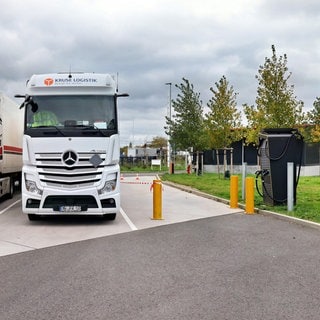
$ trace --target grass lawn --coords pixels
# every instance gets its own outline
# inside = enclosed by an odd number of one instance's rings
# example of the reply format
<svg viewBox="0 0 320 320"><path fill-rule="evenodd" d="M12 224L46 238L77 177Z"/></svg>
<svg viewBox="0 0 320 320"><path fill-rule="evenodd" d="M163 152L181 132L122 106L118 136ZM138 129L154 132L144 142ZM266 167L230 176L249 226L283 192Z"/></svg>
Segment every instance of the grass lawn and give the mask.
<svg viewBox="0 0 320 320"><path fill-rule="evenodd" d="M315 176L313 177L300 177L297 189L297 202L292 212L287 212L287 206L266 206L263 202L263 198L258 193L255 186L255 207L261 209L267 210L295 217L320 223L320 176ZM162 177L163 180L171 181L183 185L187 185L206 193L225 199L230 199L230 179L224 179L222 175L218 176L218 174L212 173L206 173L201 176L198 176L194 174L172 174L174 175L164 174ZM238 179L239 183L239 202L244 203L241 199L242 192L241 188L242 182L242 178L240 174ZM259 190L262 190L259 178L258 182Z"/></svg>

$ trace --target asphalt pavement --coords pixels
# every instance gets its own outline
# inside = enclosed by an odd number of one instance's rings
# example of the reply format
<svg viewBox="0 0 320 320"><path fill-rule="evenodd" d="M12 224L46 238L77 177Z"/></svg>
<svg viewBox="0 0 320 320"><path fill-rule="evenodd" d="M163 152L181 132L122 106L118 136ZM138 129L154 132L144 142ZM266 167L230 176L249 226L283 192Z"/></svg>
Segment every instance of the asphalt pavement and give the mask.
<svg viewBox="0 0 320 320"><path fill-rule="evenodd" d="M303 225L295 221L278 219L277 216L260 214L246 215L242 211L223 215L214 216L123 233L0 257L0 315L2 320L37 319L74 319L151 320L176 319L261 320L289 319L296 320L319 319L320 310L319 265L320 229L315 225Z"/></svg>
<svg viewBox="0 0 320 320"><path fill-rule="evenodd" d="M0 203L0 256L44 248L79 241L85 240L138 230L209 217L242 212L242 208L232 209L227 205L220 202L212 201L201 196L188 192L182 192L178 189L168 186L163 186L162 197L162 219L153 220L153 200L152 183L155 176L125 177L121 180L121 210L114 221L107 221L93 216L62 216L56 215L45 217L38 221L29 221L26 215L21 213L21 195L17 194L11 199Z"/></svg>

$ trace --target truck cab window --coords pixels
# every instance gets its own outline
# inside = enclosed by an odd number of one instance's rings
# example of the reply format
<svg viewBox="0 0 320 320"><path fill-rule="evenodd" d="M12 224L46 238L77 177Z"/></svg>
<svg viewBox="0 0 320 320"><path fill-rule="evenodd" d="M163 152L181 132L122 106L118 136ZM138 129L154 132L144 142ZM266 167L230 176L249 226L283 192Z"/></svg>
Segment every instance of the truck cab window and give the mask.
<svg viewBox="0 0 320 320"><path fill-rule="evenodd" d="M47 130L44 128L51 128L55 127L63 131L64 135L68 136L68 134L77 136L81 136L83 128L95 130L117 130L116 108L114 96L94 95L77 95L53 96L33 96L32 99L37 108L29 104L26 109L26 129L30 135L39 135L41 130ZM32 129L37 129L37 133L33 133Z"/></svg>

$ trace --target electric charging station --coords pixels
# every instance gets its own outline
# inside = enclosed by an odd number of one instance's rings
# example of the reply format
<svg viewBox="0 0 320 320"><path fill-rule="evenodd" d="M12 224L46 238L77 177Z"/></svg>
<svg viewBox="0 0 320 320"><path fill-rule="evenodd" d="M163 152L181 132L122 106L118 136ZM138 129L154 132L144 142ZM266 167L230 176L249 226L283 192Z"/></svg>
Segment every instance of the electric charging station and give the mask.
<svg viewBox="0 0 320 320"><path fill-rule="evenodd" d="M262 194L257 187L259 193L263 198L265 204L273 206L287 203L287 163L291 161L294 165L294 203L296 203L296 190L298 183L302 158L303 146L303 138L297 129L287 128L273 128L271 129L263 129L259 135L259 146L258 155L260 159L261 170L256 172L256 184L259 177L261 177L262 187Z"/></svg>

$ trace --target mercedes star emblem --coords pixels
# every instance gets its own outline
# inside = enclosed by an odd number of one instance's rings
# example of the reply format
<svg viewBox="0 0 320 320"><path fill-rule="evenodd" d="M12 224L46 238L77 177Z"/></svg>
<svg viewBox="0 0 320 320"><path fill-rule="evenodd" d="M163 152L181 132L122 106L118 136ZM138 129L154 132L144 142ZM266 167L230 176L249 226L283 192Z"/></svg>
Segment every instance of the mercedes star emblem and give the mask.
<svg viewBox="0 0 320 320"><path fill-rule="evenodd" d="M72 166L76 163L78 158L76 153L72 151L68 151L64 152L64 153L62 157L63 162L68 166Z"/></svg>

